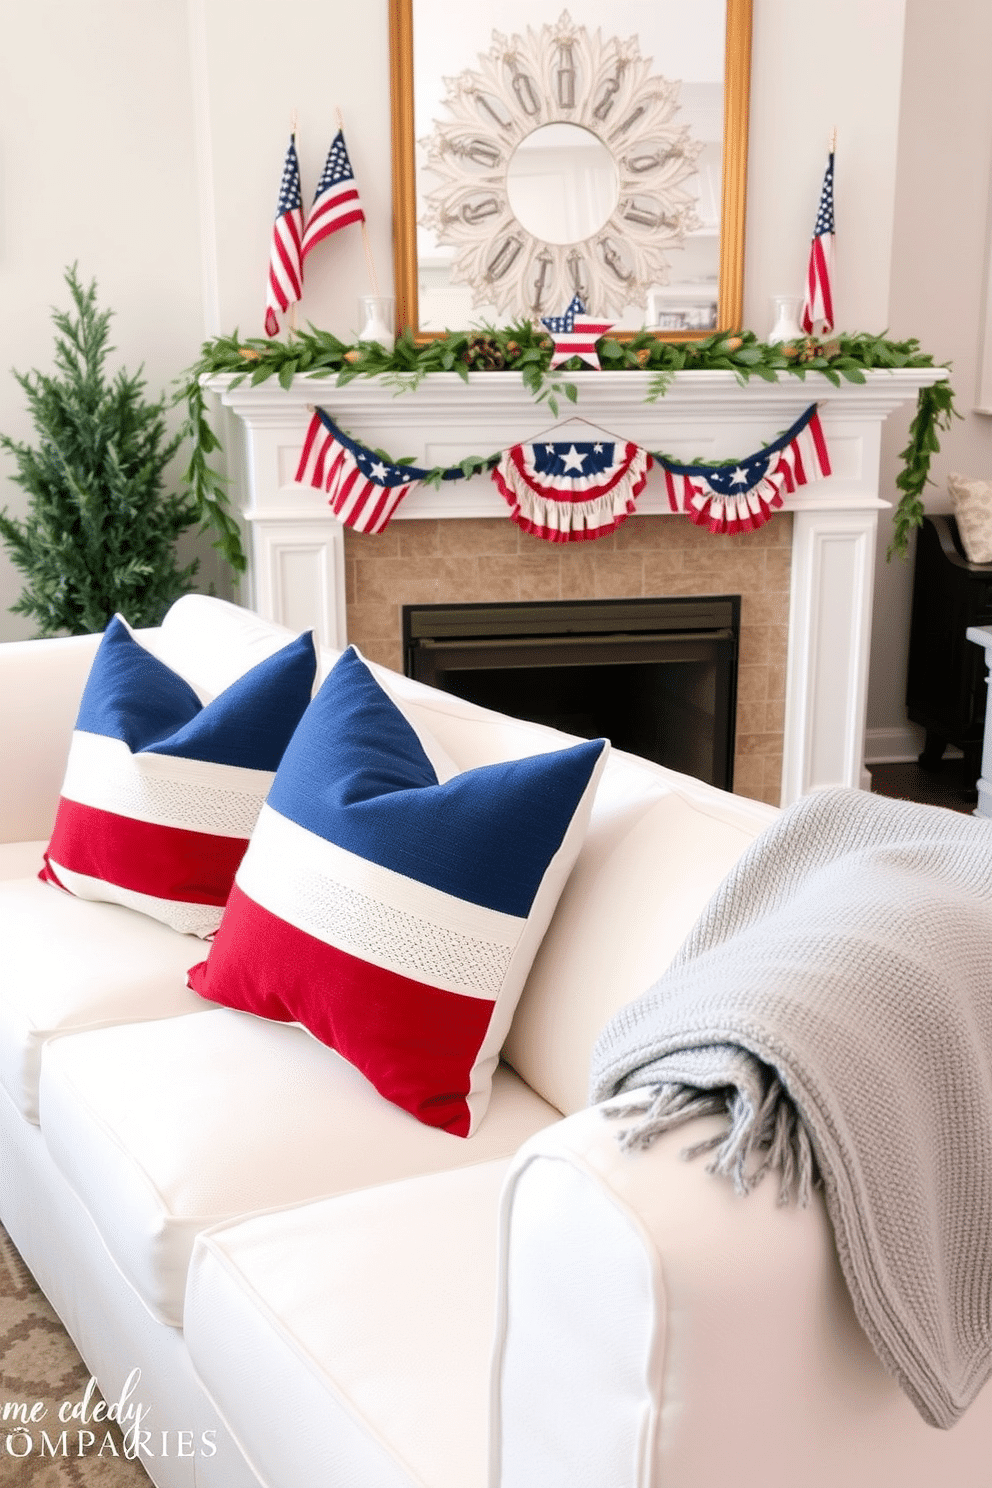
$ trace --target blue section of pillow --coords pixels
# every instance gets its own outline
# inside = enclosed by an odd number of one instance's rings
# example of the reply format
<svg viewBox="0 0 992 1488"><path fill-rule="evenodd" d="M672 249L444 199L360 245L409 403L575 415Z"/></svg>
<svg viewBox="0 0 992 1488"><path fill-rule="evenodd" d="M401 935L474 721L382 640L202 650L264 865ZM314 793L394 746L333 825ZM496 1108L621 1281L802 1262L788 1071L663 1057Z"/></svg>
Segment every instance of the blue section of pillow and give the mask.
<svg viewBox="0 0 992 1488"><path fill-rule="evenodd" d="M115 615L109 622L96 653L82 697L76 724L76 730L122 740L134 754L166 738L195 717L201 710L201 704L194 691L180 676L138 644L120 617Z"/></svg>
<svg viewBox="0 0 992 1488"><path fill-rule="evenodd" d="M76 729L124 741L132 753L151 752L270 772L275 772L295 727L308 704L317 667L312 632L304 634L245 673L204 707L191 687L180 676L139 644L119 617L112 618L101 641L81 700Z"/></svg>
<svg viewBox="0 0 992 1488"><path fill-rule="evenodd" d="M597 740L525 759L479 767L440 785L413 728L375 680L361 657L349 648L328 675L287 748L267 802L274 810L336 846L453 896L511 915L526 917L551 860L562 841L607 742Z"/></svg>

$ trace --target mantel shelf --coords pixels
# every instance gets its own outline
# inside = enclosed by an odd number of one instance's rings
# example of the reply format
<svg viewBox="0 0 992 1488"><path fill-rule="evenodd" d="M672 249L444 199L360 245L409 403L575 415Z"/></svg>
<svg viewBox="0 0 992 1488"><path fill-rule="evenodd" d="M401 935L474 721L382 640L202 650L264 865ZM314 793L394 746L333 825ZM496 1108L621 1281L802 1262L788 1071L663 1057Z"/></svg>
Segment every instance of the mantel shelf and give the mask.
<svg viewBox="0 0 992 1488"><path fill-rule="evenodd" d="M814 399L832 412L881 419L917 395L918 390L948 376L942 366L868 371L864 385L843 381L838 388L819 371L802 378L786 373L774 383L755 377L742 384L733 372L700 370L674 373L664 395L653 402L646 401L656 374L638 371L561 373L561 382L572 381L579 393L575 405L559 397L560 420L574 413L592 420L622 416L625 421L661 425L690 413L702 418L722 417L732 423L797 414ZM283 424L289 408L303 412L315 403L355 420L374 418L379 427L401 426L431 418L432 423L477 425L482 419L510 419L533 430L557 423L545 402L537 402L517 372L469 373L467 381L454 372L430 373L413 392L399 392L382 378L356 378L339 388L332 377L299 376L284 390L273 377L255 386L230 374L212 376L203 380L249 427Z"/></svg>

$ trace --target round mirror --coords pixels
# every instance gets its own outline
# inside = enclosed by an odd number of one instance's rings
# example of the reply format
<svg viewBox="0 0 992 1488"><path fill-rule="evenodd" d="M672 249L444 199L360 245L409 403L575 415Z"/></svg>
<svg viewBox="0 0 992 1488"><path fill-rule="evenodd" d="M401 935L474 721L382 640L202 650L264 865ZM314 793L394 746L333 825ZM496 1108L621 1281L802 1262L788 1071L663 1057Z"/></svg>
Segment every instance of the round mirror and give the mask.
<svg viewBox="0 0 992 1488"><path fill-rule="evenodd" d="M618 170L610 152L593 131L568 123L550 123L529 133L514 151L507 168L506 187L509 206L520 224L537 240L558 245L584 241L604 227L617 207L619 192Z"/></svg>

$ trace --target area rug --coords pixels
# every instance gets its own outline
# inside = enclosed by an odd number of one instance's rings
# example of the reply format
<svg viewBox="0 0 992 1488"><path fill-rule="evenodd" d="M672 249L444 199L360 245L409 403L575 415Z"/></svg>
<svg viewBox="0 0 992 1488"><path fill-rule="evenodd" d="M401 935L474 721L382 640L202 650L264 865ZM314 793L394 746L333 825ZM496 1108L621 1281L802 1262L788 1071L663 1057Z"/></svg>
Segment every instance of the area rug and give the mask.
<svg viewBox="0 0 992 1488"><path fill-rule="evenodd" d="M0 1226L0 1485L4 1488L150 1488L150 1480L139 1462L126 1457L121 1432L106 1422L94 1423L91 1408L100 1397L90 1389L90 1372L4 1230Z"/></svg>

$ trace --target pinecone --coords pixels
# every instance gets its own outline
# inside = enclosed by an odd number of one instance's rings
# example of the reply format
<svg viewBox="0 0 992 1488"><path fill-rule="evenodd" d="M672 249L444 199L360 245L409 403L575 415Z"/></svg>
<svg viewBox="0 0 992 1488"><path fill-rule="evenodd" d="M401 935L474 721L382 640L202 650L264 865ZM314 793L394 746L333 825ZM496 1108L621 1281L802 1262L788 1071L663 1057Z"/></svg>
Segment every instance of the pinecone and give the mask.
<svg viewBox="0 0 992 1488"><path fill-rule="evenodd" d="M505 358L495 336L477 335L468 338L467 345L462 358L472 370L499 370L505 366Z"/></svg>
<svg viewBox="0 0 992 1488"><path fill-rule="evenodd" d="M812 337L809 337L799 344L798 359L800 363L810 362L822 354L821 347L819 341Z"/></svg>

